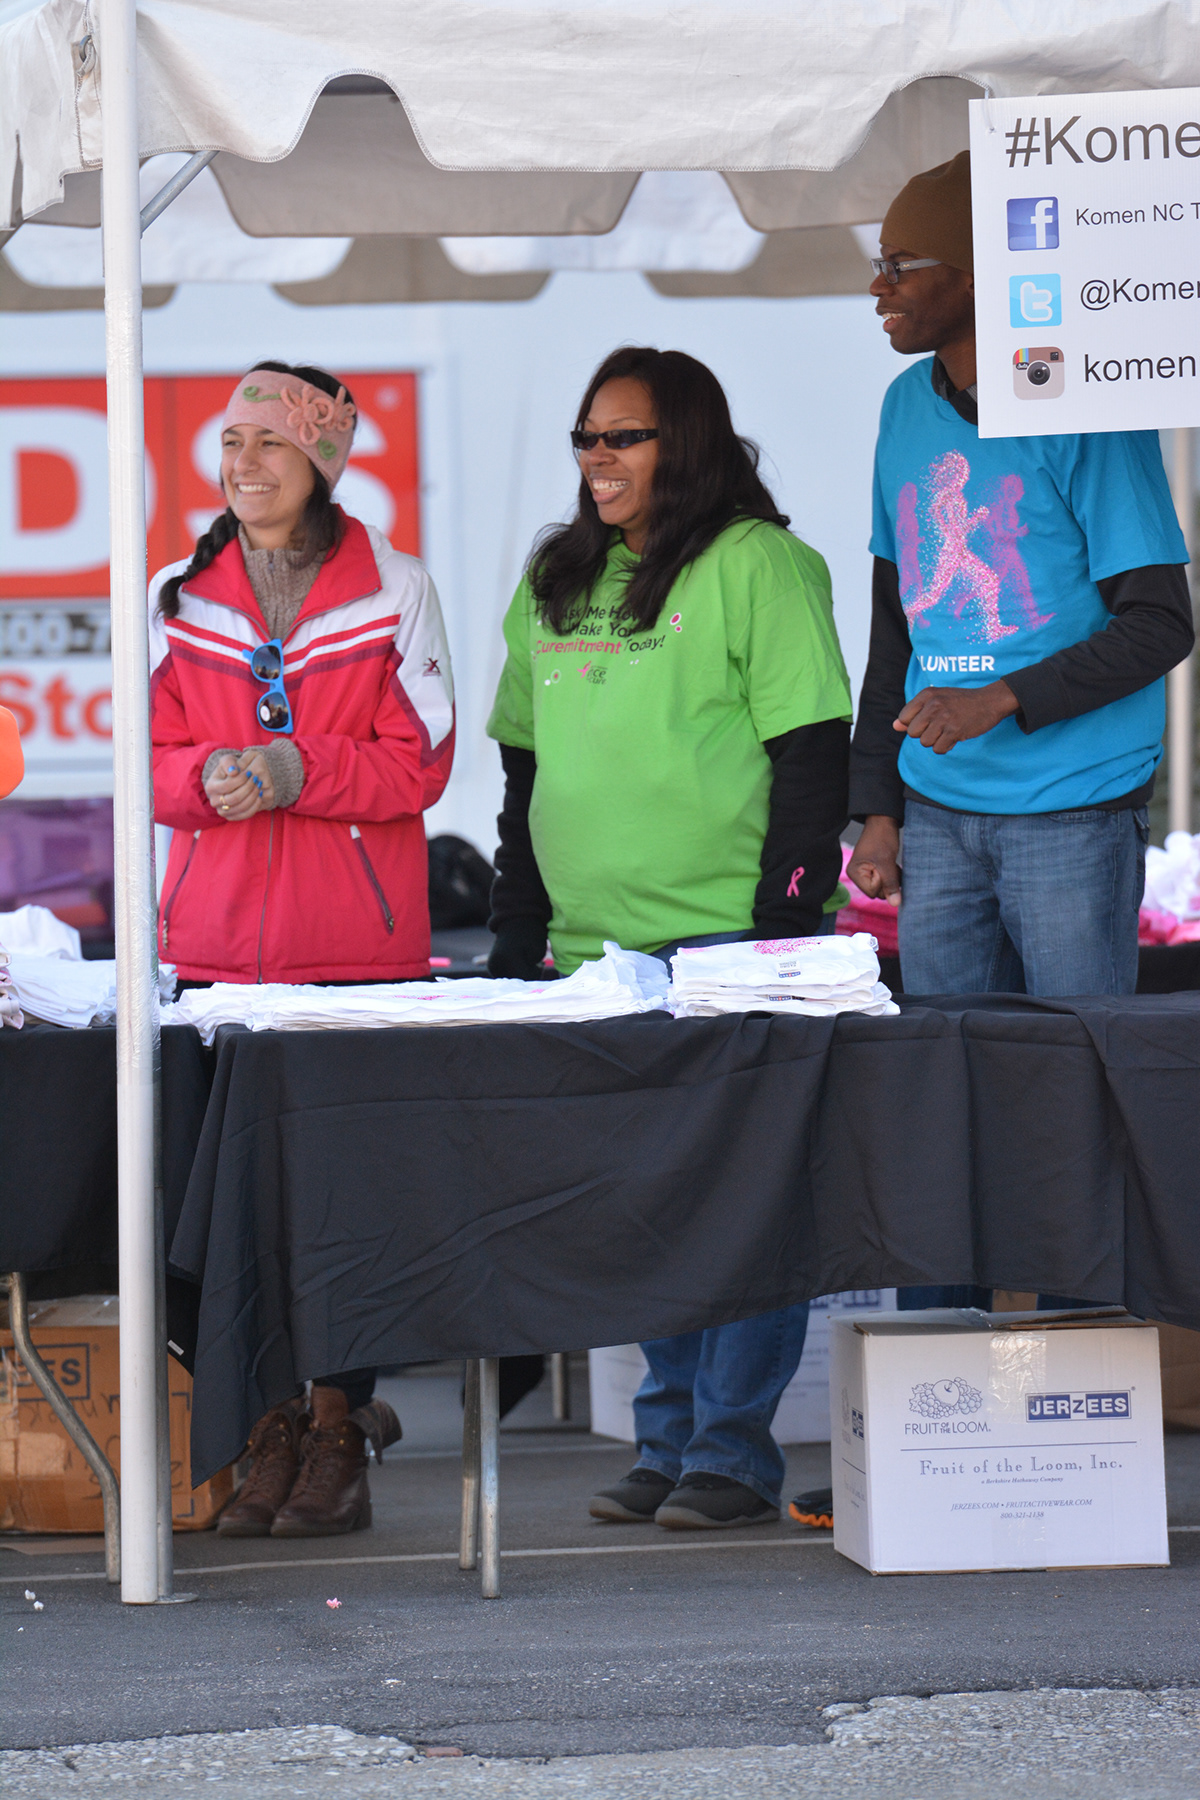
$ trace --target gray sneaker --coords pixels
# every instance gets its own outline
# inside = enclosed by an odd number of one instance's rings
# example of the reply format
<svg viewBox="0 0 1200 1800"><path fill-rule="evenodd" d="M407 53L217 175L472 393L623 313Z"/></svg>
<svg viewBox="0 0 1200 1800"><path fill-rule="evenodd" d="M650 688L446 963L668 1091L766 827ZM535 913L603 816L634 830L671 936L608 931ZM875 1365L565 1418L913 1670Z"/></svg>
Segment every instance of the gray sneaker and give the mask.
<svg viewBox="0 0 1200 1800"><path fill-rule="evenodd" d="M669 1530L716 1529L777 1522L781 1512L748 1487L728 1477L699 1472L684 1475L677 1486L665 1498L655 1514L655 1523Z"/></svg>
<svg viewBox="0 0 1200 1800"><path fill-rule="evenodd" d="M674 1487L672 1480L651 1469L635 1467L616 1485L593 1496L589 1504L589 1512L592 1517L612 1523L652 1523L657 1511Z"/></svg>

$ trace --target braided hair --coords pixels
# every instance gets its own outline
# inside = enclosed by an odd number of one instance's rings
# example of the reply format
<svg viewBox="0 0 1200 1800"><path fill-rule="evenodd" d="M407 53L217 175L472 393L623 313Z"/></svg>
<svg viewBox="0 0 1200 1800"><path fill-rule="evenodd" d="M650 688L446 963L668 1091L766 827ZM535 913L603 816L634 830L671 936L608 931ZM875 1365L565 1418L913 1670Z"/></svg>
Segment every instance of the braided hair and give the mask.
<svg viewBox="0 0 1200 1800"><path fill-rule="evenodd" d="M313 465L313 483L292 547L300 552L302 564L324 559L338 547L344 532L343 515L332 499L331 490L322 472ZM238 535L239 521L228 505L197 542L191 559L184 571L166 580L160 589L157 610L164 619L178 616L180 590L213 562ZM349 390L325 370L309 366L293 366L277 361L265 360L254 363L252 371L263 370L298 378L336 398L340 390L353 405Z"/></svg>

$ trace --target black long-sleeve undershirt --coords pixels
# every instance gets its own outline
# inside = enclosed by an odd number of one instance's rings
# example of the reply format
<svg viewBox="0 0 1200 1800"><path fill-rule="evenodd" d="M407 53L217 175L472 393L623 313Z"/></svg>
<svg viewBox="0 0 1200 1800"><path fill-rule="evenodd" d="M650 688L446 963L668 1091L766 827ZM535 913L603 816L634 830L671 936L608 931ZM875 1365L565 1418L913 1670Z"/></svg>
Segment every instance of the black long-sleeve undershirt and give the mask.
<svg viewBox="0 0 1200 1800"><path fill-rule="evenodd" d="M773 765L767 827L760 858L760 873L751 920L758 937L786 937L812 934L821 921L824 903L835 890L841 873L840 834L848 819L848 767L850 728L848 720L830 719L798 728L765 741L763 746Z"/></svg>
<svg viewBox="0 0 1200 1800"><path fill-rule="evenodd" d="M841 871L840 832L848 817L847 775L850 727L846 720L831 719L798 728L766 741L763 746L773 766L768 818L750 927L761 936L797 936L812 933L820 922L824 902L835 890ZM500 748L505 777L505 799L497 822L499 838L489 924L497 939L489 964L493 974L528 974L541 962L552 906L534 854L529 827L529 811L536 774L535 752L502 743Z"/></svg>
<svg viewBox="0 0 1200 1800"><path fill-rule="evenodd" d="M1183 565L1149 565L1113 575L1096 584L1112 621L1089 637L1003 678L1018 700L1017 724L1026 734L1109 705L1160 679L1192 650L1195 638L1191 599ZM897 766L903 738L892 726L905 702L905 681L913 649L901 601L897 566L887 559L875 558L870 647L851 752L850 814L860 820L874 813L903 820L905 788ZM1103 803L1101 809L1114 810L1140 804L1152 793L1154 779L1134 792Z"/></svg>
<svg viewBox="0 0 1200 1800"><path fill-rule="evenodd" d="M529 813L536 772L536 757L534 751L501 743L499 747L505 778L504 802L497 820L498 840L488 925L497 938L489 957L489 971L493 976L533 979L545 957L552 906L533 851L529 823Z"/></svg>

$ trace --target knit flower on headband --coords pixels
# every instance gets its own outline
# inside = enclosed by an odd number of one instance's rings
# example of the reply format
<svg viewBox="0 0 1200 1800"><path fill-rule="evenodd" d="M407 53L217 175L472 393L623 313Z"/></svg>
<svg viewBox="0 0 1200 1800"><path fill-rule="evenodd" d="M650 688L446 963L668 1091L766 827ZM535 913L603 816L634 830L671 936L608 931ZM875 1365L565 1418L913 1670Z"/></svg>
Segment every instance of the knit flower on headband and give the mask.
<svg viewBox="0 0 1200 1800"><path fill-rule="evenodd" d="M280 400L288 409L286 421L288 429L295 431L301 445L316 448L317 454L326 462L339 456L339 447L326 433L344 433L355 429L356 409L347 399L344 388L339 386L336 398L332 398L321 390L307 383L299 388L282 386L277 393L268 393L256 386L245 386L242 391L245 398L254 401Z"/></svg>

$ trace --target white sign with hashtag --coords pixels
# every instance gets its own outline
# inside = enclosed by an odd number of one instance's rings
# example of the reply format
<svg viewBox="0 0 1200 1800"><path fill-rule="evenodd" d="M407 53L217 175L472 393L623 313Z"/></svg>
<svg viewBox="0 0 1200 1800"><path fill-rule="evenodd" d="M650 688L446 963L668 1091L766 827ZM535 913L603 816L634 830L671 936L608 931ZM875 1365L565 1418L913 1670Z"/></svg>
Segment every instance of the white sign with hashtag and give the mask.
<svg viewBox="0 0 1200 1800"><path fill-rule="evenodd" d="M980 435L990 437L1190 426L1200 423L1200 88L971 101L970 113Z"/></svg>

